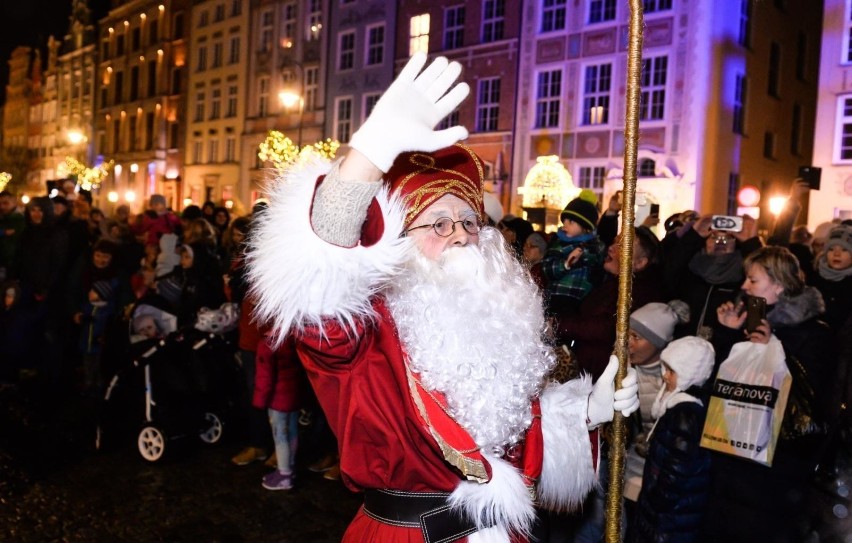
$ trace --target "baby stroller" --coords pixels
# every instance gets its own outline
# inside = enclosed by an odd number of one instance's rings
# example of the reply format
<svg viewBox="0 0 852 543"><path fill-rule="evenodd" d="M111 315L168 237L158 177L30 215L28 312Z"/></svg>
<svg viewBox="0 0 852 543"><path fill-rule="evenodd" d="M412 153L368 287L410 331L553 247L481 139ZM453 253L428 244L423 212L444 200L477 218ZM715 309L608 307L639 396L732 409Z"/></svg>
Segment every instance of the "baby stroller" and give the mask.
<svg viewBox="0 0 852 543"><path fill-rule="evenodd" d="M231 390L239 381L234 376L238 371L234 362L235 342L224 326L214 331L206 331L210 326L180 330L176 329L177 318L165 309L168 305L157 299L148 299L134 306L130 316L130 361L113 376L106 391L96 435L96 449L102 449L108 434L117 435L132 432L140 455L145 461L156 462L162 459L173 440L197 435L203 443L212 444L219 442L223 435L225 417L235 397Z"/></svg>

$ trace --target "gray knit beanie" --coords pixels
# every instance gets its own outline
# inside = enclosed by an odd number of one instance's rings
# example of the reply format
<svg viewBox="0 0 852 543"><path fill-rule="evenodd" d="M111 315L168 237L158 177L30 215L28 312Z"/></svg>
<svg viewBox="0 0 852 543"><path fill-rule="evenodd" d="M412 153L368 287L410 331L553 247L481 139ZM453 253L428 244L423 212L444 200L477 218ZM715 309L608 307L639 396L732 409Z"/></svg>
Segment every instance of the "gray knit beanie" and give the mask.
<svg viewBox="0 0 852 543"><path fill-rule="evenodd" d="M680 300L672 300L666 304L654 302L646 305L634 311L630 317L630 328L650 342L658 349L663 349L673 339L674 329L678 324L687 323L690 318L690 310L688 305Z"/></svg>

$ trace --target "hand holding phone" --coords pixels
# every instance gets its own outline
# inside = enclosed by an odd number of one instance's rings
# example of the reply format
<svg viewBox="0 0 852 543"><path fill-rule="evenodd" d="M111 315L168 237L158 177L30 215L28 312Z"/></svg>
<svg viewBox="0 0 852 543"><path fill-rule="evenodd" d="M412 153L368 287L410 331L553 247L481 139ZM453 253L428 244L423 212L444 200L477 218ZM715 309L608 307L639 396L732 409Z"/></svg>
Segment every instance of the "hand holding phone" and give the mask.
<svg viewBox="0 0 852 543"><path fill-rule="evenodd" d="M811 190L819 190L821 181L821 168L813 166L801 166L799 169L798 176L808 183Z"/></svg>
<svg viewBox="0 0 852 543"><path fill-rule="evenodd" d="M747 315L746 319L745 328L747 334L751 334L758 330L758 329L766 318L766 298L749 296L746 303L746 311Z"/></svg>

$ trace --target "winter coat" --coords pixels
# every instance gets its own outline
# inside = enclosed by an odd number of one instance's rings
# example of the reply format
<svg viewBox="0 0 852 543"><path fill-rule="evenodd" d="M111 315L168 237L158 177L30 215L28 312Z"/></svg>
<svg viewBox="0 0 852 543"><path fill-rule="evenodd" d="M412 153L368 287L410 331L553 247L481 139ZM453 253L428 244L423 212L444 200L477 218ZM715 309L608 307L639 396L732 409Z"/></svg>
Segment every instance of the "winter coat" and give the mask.
<svg viewBox="0 0 852 543"><path fill-rule="evenodd" d="M165 234L175 233L180 227L180 221L175 214L170 211L161 214L148 210L143 215L141 224L136 224L131 227L132 232L137 235L145 234L145 244L158 244L161 237Z"/></svg>
<svg viewBox="0 0 852 543"><path fill-rule="evenodd" d="M607 273L602 283L591 290L579 307L577 311L560 315L557 319L556 333L558 342L570 346L576 355L580 369L591 374L596 381L605 368L613 349L616 337L616 311L618 296L618 277ZM631 311L652 302L664 302L657 271L653 266L634 274Z"/></svg>
<svg viewBox="0 0 852 543"><path fill-rule="evenodd" d="M822 451L825 435L820 433L789 439L781 432L771 468L721 453L712 453L713 486L704 531L722 539L765 541L791 541L804 540L805 536L796 532L805 511L797 497L803 495L811 483L818 452ZM774 305L767 308L767 318L775 335L782 343L789 367L797 360L805 370L809 384L815 392L814 417L824 422L830 419L835 359L830 329L819 318L824 308L822 297L814 287L805 287L802 293L792 298L783 297ZM744 340L744 332L720 326L714 334L712 342L721 361L727 358L734 343ZM790 416L789 408L784 417Z"/></svg>
<svg viewBox="0 0 852 543"><path fill-rule="evenodd" d="M43 198L44 202L40 202L43 215L43 221L37 225L29 222L21 235L17 270L15 276L19 279L26 294L44 298L52 298L53 294L57 293L64 273L67 269L68 249L68 236L66 231L55 227L53 217L52 204L48 198ZM58 306L62 305L61 300L54 300Z"/></svg>
<svg viewBox="0 0 852 543"><path fill-rule="evenodd" d="M658 421L651 436L649 452L645 464L642 486L637 505L634 522L631 526L631 542L687 542L696 540L708 499L710 484L710 452L699 445L706 414L706 400L703 405L689 400L670 407ZM701 394L701 390L694 386L686 392L694 397Z"/></svg>
<svg viewBox="0 0 852 543"><path fill-rule="evenodd" d="M703 325L715 330L718 326L716 310L722 303L733 300L739 293L745 276L740 262L732 280L722 283L712 284L689 269L690 262L705 247L705 239L692 229L688 229L681 238L667 244L666 255L663 270L663 283L666 287L666 299L679 299L684 301L690 306L690 319L688 323L678 326L674 334L677 338L689 335L695 335L703 317ZM742 258L760 247L762 242L757 238L753 238L742 243L737 242L737 248Z"/></svg>
<svg viewBox="0 0 852 543"><path fill-rule="evenodd" d="M8 215L0 215L0 267L4 267L8 270L14 269L18 250L19 241L26 224L23 214L16 210L12 210ZM12 231L13 233L7 235L7 231Z"/></svg>
<svg viewBox="0 0 852 543"><path fill-rule="evenodd" d="M305 373L296 353L294 341L288 338L277 350L273 351L265 340L259 342L255 361L256 367L254 391L252 405L259 409L271 409L282 412L291 412L299 410L304 404L305 390L308 386Z"/></svg>
<svg viewBox="0 0 852 543"><path fill-rule="evenodd" d="M823 319L828 325L831 330L836 333L842 326L850 315L852 315L852 275L848 275L840 281L832 281L824 278L817 272L813 278L812 285L819 290L825 303L826 309Z"/></svg>
<svg viewBox="0 0 852 543"><path fill-rule="evenodd" d="M598 282L605 254L605 246L593 231L593 233L577 236L566 241L558 236L554 236L544 258L540 264L547 281L545 292L548 300L567 298L579 301L587 296L594 284ZM570 269L565 269L565 261L574 250L583 247L583 253Z"/></svg>

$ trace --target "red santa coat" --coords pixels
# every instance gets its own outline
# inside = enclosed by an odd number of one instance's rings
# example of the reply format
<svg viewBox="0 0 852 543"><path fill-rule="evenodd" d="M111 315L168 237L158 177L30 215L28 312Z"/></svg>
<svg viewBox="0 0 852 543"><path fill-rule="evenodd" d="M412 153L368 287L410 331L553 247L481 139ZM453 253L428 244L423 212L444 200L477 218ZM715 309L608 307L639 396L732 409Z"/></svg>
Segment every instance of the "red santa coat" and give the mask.
<svg viewBox="0 0 852 543"><path fill-rule="evenodd" d="M350 248L334 246L321 240L310 227L310 209L318 182L331 166L322 162L292 171L271 190L269 210L260 217L248 257L250 278L257 301L256 316L262 321L271 321L278 338L295 333L296 350L339 443L342 477L352 490L389 489L419 492L454 492L468 516L479 519L485 510L495 511L502 526L511 530L517 519L532 513L532 498L523 477L539 478L539 500L558 509L579 504L596 482L596 434L590 441L585 422L586 399L591 387L589 380L545 389L541 397L541 418L528 433L524 446L512 451L511 463L482 457L470 436L442 409L440 394L419 388L416 375L411 374L392 318L382 297L376 294L392 277L411 249L409 241L399 238L405 210L383 190L370 207L359 245ZM347 531L344 541L423 541L419 529L391 527L360 513ZM514 507L525 510L515 515Z"/></svg>
<svg viewBox="0 0 852 543"><path fill-rule="evenodd" d="M252 405L260 410L269 408L282 412L292 412L297 411L304 406L305 389L308 385L304 371L296 355L294 344L292 340L287 341L278 348L273 350L265 340L260 340L257 346L255 379Z"/></svg>

